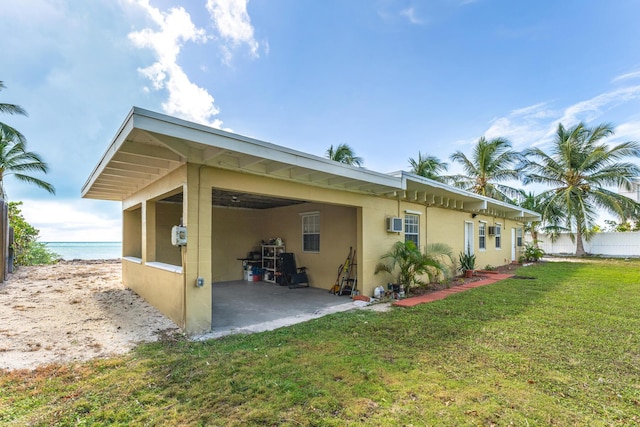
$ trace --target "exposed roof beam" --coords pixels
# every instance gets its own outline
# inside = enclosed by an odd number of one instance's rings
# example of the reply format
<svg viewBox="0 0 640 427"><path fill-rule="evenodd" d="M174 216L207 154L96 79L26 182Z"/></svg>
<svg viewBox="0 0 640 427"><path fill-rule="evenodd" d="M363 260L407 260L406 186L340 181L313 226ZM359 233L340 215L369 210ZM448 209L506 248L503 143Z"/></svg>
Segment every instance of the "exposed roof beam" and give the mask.
<svg viewBox="0 0 640 427"><path fill-rule="evenodd" d="M171 162L161 159L156 159L147 157L143 157L135 155L123 153L117 153L113 156L112 161L124 163L136 164L136 165L140 164L145 166L158 168L167 170L171 168Z"/></svg>
<svg viewBox="0 0 640 427"><path fill-rule="evenodd" d="M266 171L267 174L273 174L280 171L285 170L291 169L295 166L289 164L277 162L272 162L267 166Z"/></svg>
<svg viewBox="0 0 640 427"><path fill-rule="evenodd" d="M137 186L124 186L116 184L101 183L97 182L94 186L95 189L112 190L116 190L121 191L122 189L126 189L126 191L129 191L137 189Z"/></svg>
<svg viewBox="0 0 640 427"><path fill-rule="evenodd" d="M107 167L102 175L105 176L116 176L120 177L120 176L132 178L147 179L153 179L154 175L142 172L133 171L129 171L114 169Z"/></svg>
<svg viewBox="0 0 640 427"><path fill-rule="evenodd" d="M188 146L182 143L164 135L160 135L155 133L147 132L150 137L157 142L167 147L168 149L184 158L189 158L190 150Z"/></svg>
<svg viewBox="0 0 640 427"><path fill-rule="evenodd" d="M131 179L127 177L119 176L105 176L103 175L98 182L107 182L116 183L129 184L131 181Z"/></svg>
<svg viewBox="0 0 640 427"><path fill-rule="evenodd" d="M161 169L139 165L128 163L123 163L115 161L109 162L109 168L115 170L123 170L139 172L157 175L161 174Z"/></svg>
<svg viewBox="0 0 640 427"><path fill-rule="evenodd" d="M254 156L247 155L239 158L238 163L240 168L243 169L247 168L253 165L263 162L264 160L263 158Z"/></svg>
<svg viewBox="0 0 640 427"><path fill-rule="evenodd" d="M207 162L213 160L218 157L222 155L225 151L224 149L216 147L209 147L202 150L202 158L203 162Z"/></svg>
<svg viewBox="0 0 640 427"><path fill-rule="evenodd" d="M297 179L304 176L307 176L313 173L314 171L309 169L297 167L295 167L290 170L290 177L293 179Z"/></svg>
<svg viewBox="0 0 640 427"><path fill-rule="evenodd" d="M464 204L464 208L470 210L486 210L487 208L487 201L485 200L481 200L479 201L469 202L465 202Z"/></svg>
<svg viewBox="0 0 640 427"><path fill-rule="evenodd" d="M122 146L119 151L121 153L133 154L134 155L152 158L159 158L170 161L183 162L186 160L181 156L172 151L160 146L155 146L147 144L144 144L132 141L127 141Z"/></svg>

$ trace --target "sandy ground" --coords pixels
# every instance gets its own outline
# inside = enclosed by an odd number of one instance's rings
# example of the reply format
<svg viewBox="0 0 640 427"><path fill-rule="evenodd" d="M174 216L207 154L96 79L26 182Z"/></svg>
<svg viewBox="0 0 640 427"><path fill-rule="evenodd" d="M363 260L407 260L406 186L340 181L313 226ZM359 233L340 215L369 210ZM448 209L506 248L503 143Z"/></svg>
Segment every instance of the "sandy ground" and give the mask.
<svg viewBox="0 0 640 427"><path fill-rule="evenodd" d="M57 362L72 362L125 353L132 349L137 343L157 340L162 335L179 331L177 326L132 291L124 288L121 282L121 265L119 261L74 261L48 266L22 267L4 283L0 284L0 370L32 369L40 365Z"/></svg>

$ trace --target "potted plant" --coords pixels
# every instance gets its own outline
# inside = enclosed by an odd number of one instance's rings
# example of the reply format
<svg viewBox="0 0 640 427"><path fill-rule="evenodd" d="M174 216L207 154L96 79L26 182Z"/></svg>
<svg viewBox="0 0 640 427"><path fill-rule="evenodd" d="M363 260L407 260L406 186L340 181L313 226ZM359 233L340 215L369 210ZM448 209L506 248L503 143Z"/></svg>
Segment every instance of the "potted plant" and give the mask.
<svg viewBox="0 0 640 427"><path fill-rule="evenodd" d="M402 242L398 241L393 246L391 251L380 257L388 262L379 262L375 269L375 274L382 271L392 275L397 271L397 285L403 285L406 292L414 285L422 285L427 284L420 279L420 276L425 275L430 279L442 275L446 275L448 269L445 263L446 259L451 260L451 249L448 245L435 243L427 246L426 250L423 254L413 241Z"/></svg>
<svg viewBox="0 0 640 427"><path fill-rule="evenodd" d="M463 272L464 276L468 278L472 277L475 266L476 258L474 254L467 250L466 252L461 252L459 255L459 269Z"/></svg>

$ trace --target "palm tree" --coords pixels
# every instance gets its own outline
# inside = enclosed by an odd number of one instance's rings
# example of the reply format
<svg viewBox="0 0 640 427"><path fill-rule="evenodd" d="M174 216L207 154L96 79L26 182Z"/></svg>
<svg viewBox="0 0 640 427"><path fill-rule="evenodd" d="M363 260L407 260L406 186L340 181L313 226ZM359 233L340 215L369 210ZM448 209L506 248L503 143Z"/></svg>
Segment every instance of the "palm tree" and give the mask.
<svg viewBox="0 0 640 427"><path fill-rule="evenodd" d="M448 270L447 263L452 263L452 253L451 249L448 245L440 243L434 243L429 245L425 248L425 252L421 252L413 241L399 241L394 244L389 252L381 256L381 259L387 260L387 263L381 262L377 264L374 273L385 272L393 276L397 270L397 283L404 285L407 291L415 284L420 285L427 285L419 277L426 274L430 281L439 277L448 275Z"/></svg>
<svg viewBox="0 0 640 427"><path fill-rule="evenodd" d="M17 105L13 104L4 103L0 103L0 113L9 114L16 115L14 114L28 116L27 112L21 107ZM21 142L26 142L26 138L18 131L12 127L4 123L0 122L0 128L2 128L4 132L13 133ZM6 88L3 82L4 81L0 81L0 91Z"/></svg>
<svg viewBox="0 0 640 427"><path fill-rule="evenodd" d="M518 190L498 183L510 180L516 180L520 178L520 172L514 168L516 164L520 159L520 154L512 150L510 142L502 138L498 138L488 141L485 137L481 137L474 148L471 160L459 150L450 156L451 161L460 163L463 167L465 174L456 175L449 177L454 186L485 196L504 201L511 202L513 197L518 197Z"/></svg>
<svg viewBox="0 0 640 427"><path fill-rule="evenodd" d="M52 194L55 194L55 188L50 184L38 178L31 176L28 172L48 172L48 166L39 155L33 152L26 151L26 144L16 134L6 127L0 124L0 197L6 199L6 194L4 184L4 177L11 175L21 181L36 185Z"/></svg>
<svg viewBox="0 0 640 427"><path fill-rule="evenodd" d="M42 172L47 173L48 167L38 154L32 152L26 151L26 138L18 131L12 127L4 123L0 122L0 197L6 200L6 194L4 186L4 178L9 175L13 175L18 180L32 184L44 189L50 193L55 194L55 190L52 185L27 173L32 172ZM0 103L0 113L27 115L26 111L21 107L17 105L5 103ZM0 80L0 91L6 87Z"/></svg>
<svg viewBox="0 0 640 427"><path fill-rule="evenodd" d="M583 122L568 129L559 123L551 148L546 150L535 148L528 149L522 154L526 157L523 184L534 183L546 184L552 188L539 195L545 200L541 215L546 222L568 229L572 240L577 240L576 255L581 256L585 254L582 237L589 241L593 233L593 225L597 215L598 208L623 216L626 212L637 212L640 205L631 199L610 190L605 187L616 185L630 188L633 178L640 175L640 167L632 163L623 160L629 157L640 157L640 144L628 141L610 147L601 140L614 134L611 124L602 124L590 129ZM553 211L562 211L562 216L551 213Z"/></svg>
<svg viewBox="0 0 640 427"><path fill-rule="evenodd" d="M446 172L448 168L448 163L440 161L437 157L430 155L423 156L419 151L417 160L410 158L409 163L411 167L411 173L440 182L445 182L446 178L442 176L442 172Z"/></svg>
<svg viewBox="0 0 640 427"><path fill-rule="evenodd" d="M364 160L360 157L357 157L351 147L346 144L340 144L334 149L333 144L326 152L326 157L332 160L342 163L355 166L361 166Z"/></svg>

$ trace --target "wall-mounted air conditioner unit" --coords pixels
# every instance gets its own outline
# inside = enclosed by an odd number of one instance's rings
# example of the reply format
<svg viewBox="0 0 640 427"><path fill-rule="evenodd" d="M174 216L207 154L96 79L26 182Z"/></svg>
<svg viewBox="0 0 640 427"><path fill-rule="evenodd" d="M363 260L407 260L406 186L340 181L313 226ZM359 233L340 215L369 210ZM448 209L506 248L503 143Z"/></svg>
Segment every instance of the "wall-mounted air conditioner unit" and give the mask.
<svg viewBox="0 0 640 427"><path fill-rule="evenodd" d="M398 217L389 217L385 220L387 220L387 232L393 232L398 233L403 232L403 219Z"/></svg>
<svg viewBox="0 0 640 427"><path fill-rule="evenodd" d="M494 226L489 226L488 229L488 235L493 236L496 234L496 227Z"/></svg>

